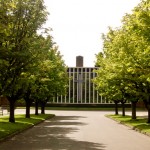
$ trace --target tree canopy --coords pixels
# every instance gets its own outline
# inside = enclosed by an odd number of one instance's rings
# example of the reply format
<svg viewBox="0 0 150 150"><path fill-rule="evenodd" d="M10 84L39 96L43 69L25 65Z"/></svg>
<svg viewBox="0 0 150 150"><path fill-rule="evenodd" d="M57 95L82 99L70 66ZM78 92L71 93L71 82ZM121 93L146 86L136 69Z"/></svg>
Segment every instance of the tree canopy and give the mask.
<svg viewBox="0 0 150 150"><path fill-rule="evenodd" d="M53 96L53 92L63 93L62 88L65 92L67 77L65 74L66 66L51 35L48 29L43 29L43 25L47 20L48 13L44 4L43 0L0 0L0 95L6 97L10 103L10 122L15 122L14 115L14 110L15 102L19 99L23 98L32 100L36 98L42 100L49 98L49 95ZM40 30L44 30L44 32L39 33Z"/></svg>
<svg viewBox="0 0 150 150"><path fill-rule="evenodd" d="M142 0L139 5L134 8L131 14L127 14L123 17L122 22L122 26L114 29L110 27L108 33L102 35L103 41L103 52L97 55L97 60L96 65L100 66L100 69L97 71L98 75L95 81L98 89L102 94L110 99L115 100L119 99L120 100L123 98L132 102L135 102L139 100L143 100L149 111L150 107L150 66L150 56L149 58L150 50L150 8L150 0ZM147 121L150 122L150 119Z"/></svg>

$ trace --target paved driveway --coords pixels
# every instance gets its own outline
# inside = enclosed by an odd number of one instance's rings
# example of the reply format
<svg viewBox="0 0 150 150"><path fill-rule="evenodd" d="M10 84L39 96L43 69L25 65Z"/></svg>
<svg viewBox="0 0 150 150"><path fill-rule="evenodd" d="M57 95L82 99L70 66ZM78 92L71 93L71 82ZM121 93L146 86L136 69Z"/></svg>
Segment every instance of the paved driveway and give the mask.
<svg viewBox="0 0 150 150"><path fill-rule="evenodd" d="M150 150L150 137L139 133L110 119L106 118L104 115L111 112L93 111L49 111L57 116L53 118L20 134L15 136L7 141L0 144L0 150Z"/></svg>

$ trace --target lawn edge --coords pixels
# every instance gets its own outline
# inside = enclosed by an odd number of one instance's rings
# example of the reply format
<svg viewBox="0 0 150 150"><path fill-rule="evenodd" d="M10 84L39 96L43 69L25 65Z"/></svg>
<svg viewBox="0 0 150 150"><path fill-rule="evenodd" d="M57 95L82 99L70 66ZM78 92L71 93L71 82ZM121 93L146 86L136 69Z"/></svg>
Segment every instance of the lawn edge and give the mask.
<svg viewBox="0 0 150 150"><path fill-rule="evenodd" d="M114 121L118 122L118 123L126 126L133 130L137 131L137 132L141 133L150 137L150 133L148 133L139 129L140 128L135 127L131 125L129 125L125 123L122 121L118 121L117 119L113 118L111 116L110 117L108 113L107 115L104 116L106 117L113 120Z"/></svg>
<svg viewBox="0 0 150 150"><path fill-rule="evenodd" d="M34 124L30 125L27 127L21 130L19 130L13 133L8 135L5 137L0 139L0 143L3 142L4 142L13 137L16 135L17 135L24 132L29 129L33 128L33 127L42 123L47 120L52 118L55 117L55 114L49 114L50 116L45 119L41 120L38 122Z"/></svg>

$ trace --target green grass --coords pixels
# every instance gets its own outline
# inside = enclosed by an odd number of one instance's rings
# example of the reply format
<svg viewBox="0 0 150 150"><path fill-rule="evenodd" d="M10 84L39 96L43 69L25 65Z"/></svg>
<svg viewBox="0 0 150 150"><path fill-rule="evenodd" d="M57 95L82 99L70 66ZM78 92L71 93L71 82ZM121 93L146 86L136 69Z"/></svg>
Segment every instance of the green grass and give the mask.
<svg viewBox="0 0 150 150"><path fill-rule="evenodd" d="M70 111L68 110L79 111L115 111L115 108L111 107L91 107L93 106L89 107L77 107L67 106L69 107L65 106L62 106L58 107L47 107L44 109L49 110L66 110ZM140 110L138 111L142 110L142 111L146 109L141 108L137 108L137 111ZM25 107L17 107L17 109L25 109ZM126 111L131 111L131 108L126 108ZM118 108L119 111L122 111L122 108ZM31 107L31 109L36 109L33 107Z"/></svg>
<svg viewBox="0 0 150 150"><path fill-rule="evenodd" d="M132 120L131 117L132 116L128 116L114 115L107 115L107 117L112 118L112 119L117 121L121 123L129 126L133 128L134 129L146 134L150 135L150 124L148 123L147 122L147 118L139 117L138 116L136 120Z"/></svg>
<svg viewBox="0 0 150 150"><path fill-rule="evenodd" d="M75 111L75 110L79 111L77 110L81 111L79 110L83 111L81 110L86 111L115 111L115 108L113 107L99 107L93 106L89 107L91 106L87 107L85 107L79 106L81 107L68 106L52 107L54 106L48 107L48 106L44 109L49 110L72 110ZM137 108L137 111L144 111L147 109L143 108ZM25 107L17 107L17 109L25 109ZM129 108L126 108L126 111L131 111L131 110L130 106ZM119 107L118 110L121 111L122 111L122 108ZM31 109L34 109L34 107L31 107Z"/></svg>
<svg viewBox="0 0 150 150"><path fill-rule="evenodd" d="M89 107L73 107L69 106L71 107L67 106L69 107L65 106L67 107L63 106L61 107L46 107L46 110L66 110L81 111L115 111L115 108L113 107L91 107L93 106ZM137 108L137 111L144 111L147 109L141 108ZM131 108L126 108L126 111L131 111ZM122 108L118 108L118 111L122 111Z"/></svg>
<svg viewBox="0 0 150 150"><path fill-rule="evenodd" d="M32 113L31 118L25 118L25 116L23 115L16 115L15 118L15 123L10 123L9 120L8 116L0 116L0 140L1 140L9 136L20 132L30 127L32 127L32 126L41 122L44 121L44 120L54 116L54 115L47 114L39 115L33 115Z"/></svg>
<svg viewBox="0 0 150 150"><path fill-rule="evenodd" d="M108 108L104 107L106 108L100 107L75 107L67 106L69 107L65 106L60 106L62 107L46 107L45 110L84 110L82 111L86 110L84 111L88 110L91 111L89 110L93 111L91 110L95 111L93 110L98 111L100 110L105 111L114 111L114 108ZM25 107L17 107L17 109L25 109ZM34 107L31 107L31 109L34 109Z"/></svg>
<svg viewBox="0 0 150 150"><path fill-rule="evenodd" d="M76 111L80 110L83 111L81 110L86 111L114 111L114 108L109 108L95 107L46 107L46 110L74 110L74 111L78 110Z"/></svg>

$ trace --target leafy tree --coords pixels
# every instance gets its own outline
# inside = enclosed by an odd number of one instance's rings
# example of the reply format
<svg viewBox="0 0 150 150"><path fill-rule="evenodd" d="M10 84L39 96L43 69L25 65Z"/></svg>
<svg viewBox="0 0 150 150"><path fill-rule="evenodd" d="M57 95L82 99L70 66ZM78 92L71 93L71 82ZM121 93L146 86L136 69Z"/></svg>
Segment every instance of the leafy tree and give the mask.
<svg viewBox="0 0 150 150"><path fill-rule="evenodd" d="M149 107L150 103L149 92L150 94L149 81L149 52L150 49L149 44L150 40L149 36L150 26L149 19L150 21L150 9L149 11L150 4L150 0L144 0L134 9L132 14L127 14L123 19L123 23L122 27L114 30L109 27L109 32L105 35L103 35L104 44L103 49L103 60L98 56L97 64L101 66L99 70L98 69L98 74L102 75L104 72L105 76L98 76L95 81L99 89L104 89L107 84L107 93L104 94L109 94L113 93L115 88L116 94L117 96L117 92L120 91L122 96L126 101L126 99L131 101L133 107L132 112L132 118L136 120L136 111L135 107L138 100L143 100L148 110L148 122L150 122L150 111Z"/></svg>
<svg viewBox="0 0 150 150"><path fill-rule="evenodd" d="M125 16L123 21L124 23L123 29L127 32L129 36L128 37L129 42L128 44L130 48L127 52L129 57L131 58L133 63L132 62L133 67L130 69L130 73L131 71L133 77L136 77L136 80L134 80L135 85L136 89L136 95L140 98L138 99L143 99L143 100L148 111L148 122L150 122L150 111L149 107L150 103L150 99L149 90L150 90L149 83L149 75L150 77L149 68L149 58L150 47L149 46L150 42L150 38L149 34L150 30L150 21L149 23L150 17L150 11L149 9L150 5L150 1L148 0L144 0L133 10L133 14Z"/></svg>
<svg viewBox="0 0 150 150"><path fill-rule="evenodd" d="M15 122L14 113L14 107L16 100L18 100L23 94L23 85L21 81L22 77L22 73L27 71L34 63L35 59L34 59L38 52L35 48L36 47L32 47L37 38L37 30L39 30L45 22L48 14L42 0L1 0L0 3L0 14L1 12L0 19L0 28L1 26L0 35L0 70L1 70L0 75L0 84L1 82L0 90L0 94L4 96L6 96L10 103L10 116L9 121L11 122Z"/></svg>
<svg viewBox="0 0 150 150"><path fill-rule="evenodd" d="M58 50L57 52L57 48L54 47L54 48L49 51L49 53L47 53L47 60L43 61L39 66L40 70L39 74L40 73L37 78L38 82L38 87L37 85L38 94L36 98L36 103L40 102L41 106L41 112L44 113L45 113L45 107L47 102L54 97L56 93L61 95L65 94L66 89L67 85L68 78L67 74L66 67L59 52ZM37 111L36 112L36 114L38 114ZM37 110L39 109L35 109Z"/></svg>
<svg viewBox="0 0 150 150"><path fill-rule="evenodd" d="M30 68L32 69L28 70L30 72L26 72L26 90L24 96L24 97L26 104L26 118L30 118L30 107L32 103L36 98L36 90L38 90L38 86L37 85L38 79L37 79L41 72L43 66L41 65L46 59L47 61L47 56L51 49L53 49L54 42L52 41L52 37L48 35L45 37L44 37L41 35L40 34L37 40L32 47L33 47L38 51L38 55L36 55L34 63ZM44 71L47 72L47 70ZM46 33L47 35L47 30ZM37 112L38 114L38 109Z"/></svg>

